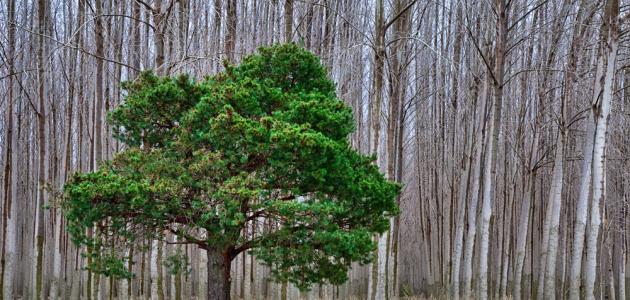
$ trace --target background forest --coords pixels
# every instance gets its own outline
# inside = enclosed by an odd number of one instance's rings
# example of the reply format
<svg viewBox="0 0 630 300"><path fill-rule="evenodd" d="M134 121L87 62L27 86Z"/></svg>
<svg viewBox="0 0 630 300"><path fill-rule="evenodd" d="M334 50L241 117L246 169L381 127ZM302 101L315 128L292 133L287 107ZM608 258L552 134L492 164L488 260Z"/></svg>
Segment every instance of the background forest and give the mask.
<svg viewBox="0 0 630 300"><path fill-rule="evenodd" d="M0 6L0 116L1 279L2 299L45 297L64 299L189 299L206 294L206 253L194 246L148 240L137 246L148 250L131 253L134 263L125 266L137 276L126 281L88 273L84 247L78 248L70 241L58 201L64 183L75 171L91 171L126 146L111 138L112 129L105 121L107 113L124 99L120 81L133 80L146 68L160 75L190 74L197 79L224 70L223 60L236 63L262 45L294 42L318 55L336 84L337 95L353 108L356 131L348 137L353 147L363 153L376 155L379 168L388 178L403 184L399 215L391 220L390 229L378 239L377 259L370 265L353 267L345 284L338 286L319 285L307 294L286 283L270 281L270 272L245 251L232 265L232 297L237 298L383 299L410 295L458 298L571 299L627 299L626 280L630 184L630 2L623 0L492 0L486 1L344 0L4 0ZM187 257L186 271L174 274L169 267L176 256ZM244 234L253 236L265 229L251 225Z"/></svg>

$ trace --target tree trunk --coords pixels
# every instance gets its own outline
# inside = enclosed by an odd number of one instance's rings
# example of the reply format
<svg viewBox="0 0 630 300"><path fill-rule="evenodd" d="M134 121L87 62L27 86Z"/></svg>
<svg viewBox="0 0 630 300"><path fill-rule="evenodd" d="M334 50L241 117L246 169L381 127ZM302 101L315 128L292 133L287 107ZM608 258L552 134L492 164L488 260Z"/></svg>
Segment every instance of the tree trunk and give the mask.
<svg viewBox="0 0 630 300"><path fill-rule="evenodd" d="M475 163L472 176L471 200L468 209L468 230L465 242L465 246L463 266L463 299L471 299L472 281L472 270L473 252L475 245L477 208L478 204L481 179L481 164L483 148L483 144L485 139L487 122L485 118L480 117L485 115L488 108L485 100L485 107L479 115L478 125L481 130L476 138L475 145ZM483 87L480 99L486 99L489 87L489 79L485 78Z"/></svg>
<svg viewBox="0 0 630 300"><path fill-rule="evenodd" d="M532 169L537 160L537 151L539 139L539 133L540 129L535 128L534 136L531 150L530 151L530 158L525 182L522 187L525 189L519 220L519 227L517 236L516 257L516 266L514 282L514 291L513 296L515 300L521 300L521 290L522 274L524 265L527 239L530 219L531 202L535 195L535 189L536 171Z"/></svg>
<svg viewBox="0 0 630 300"><path fill-rule="evenodd" d="M292 27L293 23L293 0L285 0L285 7L284 5L285 13L285 42L289 44L292 40L293 31Z"/></svg>
<svg viewBox="0 0 630 300"><path fill-rule="evenodd" d="M45 91L44 52L47 17L47 0L38 0L38 28L40 35L38 49L38 77L39 105L37 113L38 125L38 170L37 213L36 247L37 251L35 283L35 295L36 299L41 299L42 295L43 271L44 270L43 261L45 237L45 221L44 217L46 202L45 184L47 171L46 164L46 107L45 109L46 98Z"/></svg>
<svg viewBox="0 0 630 300"><path fill-rule="evenodd" d="M168 20L165 19L165 15L162 11L162 0L157 0L152 12L153 17L153 21L155 28L154 45L155 49L155 53L154 67L158 75L165 75L166 66L164 65L165 61L165 37Z"/></svg>
<svg viewBox="0 0 630 300"><path fill-rule="evenodd" d="M499 133L501 130L503 91L504 81L503 83L507 34L508 14L507 5L505 0L496 0L497 8L496 41L494 55L494 99L493 104L494 108L493 117L493 122L490 127L488 132L489 140L488 140L483 182L483 195L481 215L481 220L479 268L479 299L487 299L488 295L488 262L490 230L490 224L492 213L492 205L494 193L495 183L497 152L499 146Z"/></svg>
<svg viewBox="0 0 630 300"><path fill-rule="evenodd" d="M226 251L222 251L214 249L209 249L207 252L208 257L207 264L207 299L226 300L230 300L230 277L231 259Z"/></svg>
<svg viewBox="0 0 630 300"><path fill-rule="evenodd" d="M626 272L625 272L627 261L627 252L625 231L622 231L622 233L618 234L619 238L618 239L619 244L618 246L620 254L617 256L618 262L617 266L618 268L618 274L617 295L618 299L626 299L626 287L625 289ZM624 212L624 217L627 217L625 213ZM625 226L621 229L624 230Z"/></svg>
<svg viewBox="0 0 630 300"><path fill-rule="evenodd" d="M407 13L406 13L398 19L394 25L394 31L393 35L401 40L392 45L390 56L389 81L389 113L387 131L387 174L390 180L398 182L402 182L402 175L400 171L402 161L404 132L404 112L403 108L404 98L406 94L406 86L404 83L407 77L406 64L404 53L407 48L404 38L408 35L410 22ZM388 244L388 250L391 246L391 251L386 251L387 255L385 273L386 278L385 287L387 295L391 294L396 296L397 276L398 236L399 230L400 216L396 216L390 222L390 227L391 235L388 236L392 242ZM402 11L404 1L398 0L395 3L395 11ZM400 205L400 194L397 198L398 205ZM331 36L326 36L329 41L334 38ZM331 12L327 9L327 17ZM329 57L329 61L332 61L332 57Z"/></svg>
<svg viewBox="0 0 630 300"><path fill-rule="evenodd" d="M602 84L602 95L596 94L592 104L592 112L595 118L596 125L594 138L592 172L592 191L593 199L590 209L589 233L587 237L587 249L585 269L585 298L590 299L595 299L594 290L597 268L597 249L599 229L601 223L600 204L604 199L605 177L605 156L608 116L610 112L613 93L612 89L614 80L617 51L619 44L619 4L618 0L610 0L606 1L603 28L605 39L599 50L598 69L600 64L602 69L601 76L594 79Z"/></svg>
<svg viewBox="0 0 630 300"><path fill-rule="evenodd" d="M234 64L234 56L236 37L237 22L236 9L236 4L237 6L236 0L227 0L227 32L225 42L225 52L227 56L228 61Z"/></svg>
<svg viewBox="0 0 630 300"><path fill-rule="evenodd" d="M573 252L571 260L569 297L571 299L579 299L580 295L581 279L581 270L583 254L585 233L588 211L588 200L590 192L592 165L593 151L593 138L595 127L592 113L588 112L587 125L587 129L585 139L585 143L583 151L584 155L582 163L582 172L580 180L580 186L578 200L576 206L576 213L574 229Z"/></svg>
<svg viewBox="0 0 630 300"><path fill-rule="evenodd" d="M551 219L549 223L547 256L544 287L544 299L555 299L555 285L556 279L555 275L556 269L556 258L558 247L559 229L560 215L562 200L563 179L564 174L563 170L564 150L564 128L559 128L557 146L556 150L552 183L549 200L551 209ZM563 124L562 119L559 124Z"/></svg>
<svg viewBox="0 0 630 300"><path fill-rule="evenodd" d="M458 210L456 222L455 235L452 266L451 271L451 286L450 297L455 300L459 299L460 291L460 274L464 237L464 229L467 205L467 200L471 195L469 194L472 173L474 145L475 141L479 137L475 137L475 130L479 131L479 127L475 128L477 117L477 101L478 81L473 83L471 99L473 99L471 124L469 126L467 134L467 139L468 147L464 156L464 165L461 174L457 208Z"/></svg>
<svg viewBox="0 0 630 300"><path fill-rule="evenodd" d="M451 271L451 275L450 298L455 300L459 299L460 281L460 266L463 243L463 237L465 217L466 201L468 194L471 171L473 143L472 134L473 129L468 129L469 131L468 137L471 138L468 140L469 146L464 163L464 167L461 171L457 209L457 215L453 255L453 259Z"/></svg>
<svg viewBox="0 0 630 300"><path fill-rule="evenodd" d="M215 56L217 59L221 59L222 55L221 41L224 40L221 38L222 16L222 5L221 0L214 0L214 4L213 8L214 12L214 17L213 22L214 26L213 30L214 48ZM214 69L216 73L219 68L220 63L213 63Z"/></svg>
<svg viewBox="0 0 630 300"><path fill-rule="evenodd" d="M188 51L187 47L188 45L188 29L190 21L189 18L189 5L188 0L180 0L179 5L179 23L180 21L179 30L179 44L180 56L185 57Z"/></svg>
<svg viewBox="0 0 630 300"><path fill-rule="evenodd" d="M102 12L102 4L101 0L96 0L96 12L97 16L95 19L95 27L96 57L96 94L94 116L94 168L96 168L102 159L102 125L103 95L104 63L102 57L105 57L104 44L104 27L100 15Z"/></svg>
<svg viewBox="0 0 630 300"><path fill-rule="evenodd" d="M373 75L373 97L371 102L372 122L372 139L370 154L375 155L377 160L377 166L380 161L378 153L380 132L381 105L382 101L384 68L385 51L384 38L384 0L377 0L375 10L376 32ZM377 299L380 295L384 295L384 285L379 283L384 282L382 278L384 274L382 266L384 266L383 261L386 257L386 252L381 248L385 247L385 235L376 236L378 244L369 278L368 293L370 299Z"/></svg>
<svg viewBox="0 0 630 300"><path fill-rule="evenodd" d="M15 198L17 187L13 185L17 183L13 164L17 162L14 157L13 148L16 142L13 135L14 122L13 89L13 76L9 75L7 87L8 92L7 97L7 113L5 125L6 139L5 162L3 186L3 195L4 200L2 217L2 249L0 283L0 299L13 299L13 289L14 267L16 259L16 233L17 226L16 217L16 204L12 202ZM8 68L10 73L14 72L13 61L15 42L15 25L12 24L15 20L15 0L7 1L8 19L7 25L8 31Z"/></svg>

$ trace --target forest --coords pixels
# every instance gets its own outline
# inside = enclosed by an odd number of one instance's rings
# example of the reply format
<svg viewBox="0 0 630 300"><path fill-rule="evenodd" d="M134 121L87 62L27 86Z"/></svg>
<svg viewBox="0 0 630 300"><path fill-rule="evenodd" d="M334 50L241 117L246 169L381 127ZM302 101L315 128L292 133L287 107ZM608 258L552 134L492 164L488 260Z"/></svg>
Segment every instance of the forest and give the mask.
<svg viewBox="0 0 630 300"><path fill-rule="evenodd" d="M626 293L630 202L630 1L624 0L71 0L1 0L0 17L0 299L630 299Z"/></svg>

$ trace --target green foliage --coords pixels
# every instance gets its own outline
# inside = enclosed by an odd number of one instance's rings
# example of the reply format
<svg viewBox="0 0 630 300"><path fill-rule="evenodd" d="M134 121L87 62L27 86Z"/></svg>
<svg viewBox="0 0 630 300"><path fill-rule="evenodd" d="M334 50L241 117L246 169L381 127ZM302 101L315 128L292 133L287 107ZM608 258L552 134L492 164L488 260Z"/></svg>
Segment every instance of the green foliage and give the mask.
<svg viewBox="0 0 630 300"><path fill-rule="evenodd" d="M198 82L187 77L159 78L149 72L144 73L135 81L124 84L128 94L125 102L111 112L108 119L118 139L131 146L93 172L75 174L64 188L64 207L69 230L75 243L97 247L101 244L127 246L141 239L162 239L167 232L177 235L180 240L234 256L250 248L258 259L271 266L276 279L291 281L305 290L314 284L326 282L337 284L344 282L351 262L369 263L375 246L371 235L388 229L388 219L397 213L396 198L401 187L386 180L373 163L373 158L362 155L350 147L346 137L354 130L352 112L335 94L334 85L315 56L294 44L264 47L237 66L228 66L226 71ZM254 238L242 234L244 228L251 227L255 221L264 232ZM187 267L180 256L165 262L177 272ZM87 227L98 227L94 237L87 237ZM113 270L123 270L110 261Z"/></svg>
<svg viewBox="0 0 630 300"><path fill-rule="evenodd" d="M188 258L183 251L178 247L175 252L171 255L167 257L163 264L166 268L169 274L176 275L182 273L189 273L189 263Z"/></svg>

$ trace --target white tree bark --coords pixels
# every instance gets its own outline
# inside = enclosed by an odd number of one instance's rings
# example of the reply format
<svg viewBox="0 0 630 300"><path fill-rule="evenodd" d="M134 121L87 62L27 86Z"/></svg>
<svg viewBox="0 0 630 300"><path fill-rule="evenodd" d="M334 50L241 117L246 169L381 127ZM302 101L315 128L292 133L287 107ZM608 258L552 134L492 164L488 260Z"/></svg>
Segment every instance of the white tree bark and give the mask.
<svg viewBox="0 0 630 300"><path fill-rule="evenodd" d="M485 137L485 125L481 124L486 122L482 119L479 120L479 125L482 129L480 135L476 137L475 154L475 165L472 177L471 200L468 209L468 230L466 238L464 257L463 292L463 299L471 299L472 283L472 264L477 222L476 223L477 210L481 180L481 165L483 148L483 144ZM480 99L486 99L489 87L488 80L484 80L484 85ZM480 114L480 119L485 113Z"/></svg>
<svg viewBox="0 0 630 300"><path fill-rule="evenodd" d="M377 251L378 255L377 268L376 286L373 294L371 299L385 299L385 294L386 292L385 287L386 273L387 245L387 241L388 231L378 236L378 249Z"/></svg>
<svg viewBox="0 0 630 300"><path fill-rule="evenodd" d="M252 283L250 279L252 274L250 273L251 271L251 261L250 256L248 252L244 252L242 256L243 256L243 262L245 266L245 271L243 275L244 277L244 295L243 295L245 298L250 297L254 296L253 295L254 288L252 287Z"/></svg>
<svg viewBox="0 0 630 300"><path fill-rule="evenodd" d="M605 45L600 50L600 56L597 63L603 65L602 77L596 77L596 80L602 82L603 86L601 95L595 95L592 106L596 124L594 140L592 169L593 199L590 209L589 234L587 237L587 248L585 268L585 297L590 300L595 298L594 292L595 280L597 272L596 266L597 262L597 243L601 221L600 210L600 204L603 200L605 184L605 170L604 166L608 118L613 94L612 88L614 80L617 51L619 44L618 18L619 10L619 3L614 0L608 0L606 4L605 24L608 23Z"/></svg>
<svg viewBox="0 0 630 300"><path fill-rule="evenodd" d="M481 215L481 222L479 264L479 299L484 300L488 298L488 265L490 228L490 224L492 213L494 190L496 186L495 178L497 161L497 152L499 145L499 133L501 132L504 80L506 48L508 29L508 9L506 0L496 0L496 31L494 53L494 63L493 70L488 69L488 72L493 72L493 101L491 101L493 107L492 111L492 123L488 132L488 139L484 169L483 195Z"/></svg>
<svg viewBox="0 0 630 300"><path fill-rule="evenodd" d="M158 299L158 269L159 265L158 258L158 245L159 241L155 240L151 241L151 245L150 268L150 278L151 282L150 286L151 298L153 300Z"/></svg>
<svg viewBox="0 0 630 300"><path fill-rule="evenodd" d="M524 264L526 247L529 225L531 201L534 196L535 177L532 170L528 170L527 180L524 186L525 191L521 208L517 237L516 254L516 265L514 281L514 291L513 296L515 300L521 300L521 289L522 275ZM532 168L534 163L537 161L537 151L539 140L539 129L535 129L530 158L529 168Z"/></svg>
<svg viewBox="0 0 630 300"><path fill-rule="evenodd" d="M490 220L492 215L492 198L493 179L492 166L493 158L492 160L495 145L494 144L493 131L499 128L494 128L494 124L491 124L488 135L483 180L483 193L481 213L481 221L480 226L481 230L480 235L480 239L479 274L479 295L476 296L480 299L487 299L488 295L488 261Z"/></svg>
<svg viewBox="0 0 630 300"><path fill-rule="evenodd" d="M547 267L549 267L547 264L547 259L549 247L549 235L551 224L551 219L553 215L554 204L551 197L554 197L555 192L555 188L552 184L552 189L549 195L550 198L547 202L545 210L545 217L543 222L542 235L543 238L540 253L540 255L537 284L538 282L537 291L537 299L542 299L544 292L545 276Z"/></svg>
<svg viewBox="0 0 630 300"><path fill-rule="evenodd" d="M54 252L52 260L53 268L53 272L51 280L50 298L55 299L59 296L61 265L61 247L60 242L62 233L61 230L61 216L60 212L55 212L53 215L51 212L51 217L55 219L55 223L53 231L54 233L53 238Z"/></svg>
<svg viewBox="0 0 630 300"><path fill-rule="evenodd" d="M455 236L451 274L451 288L450 297L455 300L459 298L460 276L461 260L463 244L463 236L466 204L467 188L468 182L470 175L470 167L471 163L468 158L467 161L460 177L458 212L457 220L456 221Z"/></svg>
<svg viewBox="0 0 630 300"><path fill-rule="evenodd" d="M578 200L576 206L576 220L574 228L573 251L571 262L570 276L569 281L570 281L569 296L570 299L579 299L580 295L581 277L581 271L584 243L586 225L588 214L588 201L590 192L592 165L593 151L593 137L595 130L594 120L591 112L588 112L587 127L585 142L583 151L582 174L580 180L580 186Z"/></svg>
<svg viewBox="0 0 630 300"><path fill-rule="evenodd" d="M619 260L618 268L619 266L618 277L618 282L617 286L618 292L617 290L618 295L617 295L619 299L626 299L626 289L625 287L626 275L625 268L626 270L627 258L626 241L625 237L621 237L621 245L618 246L621 247L621 256ZM626 235L623 232L622 235Z"/></svg>
<svg viewBox="0 0 630 300"><path fill-rule="evenodd" d="M473 159L472 157L474 148L473 147L475 139L473 139L473 135L474 131L473 126L469 126L467 135L468 143L464 167L461 172L459 185L458 206L457 204L458 212L456 221L455 238L453 248L453 257L451 273L451 290L450 295L451 299L459 299L460 289L460 274L463 244L463 238L467 197L469 189L468 189L470 180L472 163ZM472 108L473 114L472 120L475 121L476 109L476 100Z"/></svg>
<svg viewBox="0 0 630 300"><path fill-rule="evenodd" d="M3 254L4 263L2 271L2 290L0 292L3 299L13 299L13 284L14 276L16 271L15 267L17 254L17 200L17 170L18 166L17 147L17 136L14 132L17 127L17 116L14 104L13 76L9 76L7 86L8 93L5 99L7 103L5 125L3 138L6 139L4 175L3 190L0 194L4 199L3 216L4 228L5 228L3 240ZM8 68L9 72L14 72L14 63L13 58L14 54L16 26L12 23L15 22L15 0L7 0L8 58Z"/></svg>
<svg viewBox="0 0 630 300"><path fill-rule="evenodd" d="M545 273L544 292L544 299L555 299L556 265L556 260L558 249L560 214L562 202L562 196L564 169L563 161L564 159L564 134L562 131L565 129L560 128L558 134L553 172L553 176L549 200L552 208L551 213L551 219L549 223L547 257Z"/></svg>
<svg viewBox="0 0 630 300"><path fill-rule="evenodd" d="M15 276L20 270L16 269L18 250L17 245L18 213L17 209L18 205L14 200L18 199L18 177L16 171L18 167L18 151L14 151L18 148L16 135L12 135L11 140L7 141L12 144L12 149L14 149L11 154L11 165L10 167L12 171L9 177L10 192L8 196L11 197L11 203L8 215L6 221L6 241L5 264L3 290L2 291L4 299L13 299L13 288ZM14 117L10 126L17 128L16 118ZM14 110L12 109L9 113L13 114Z"/></svg>

